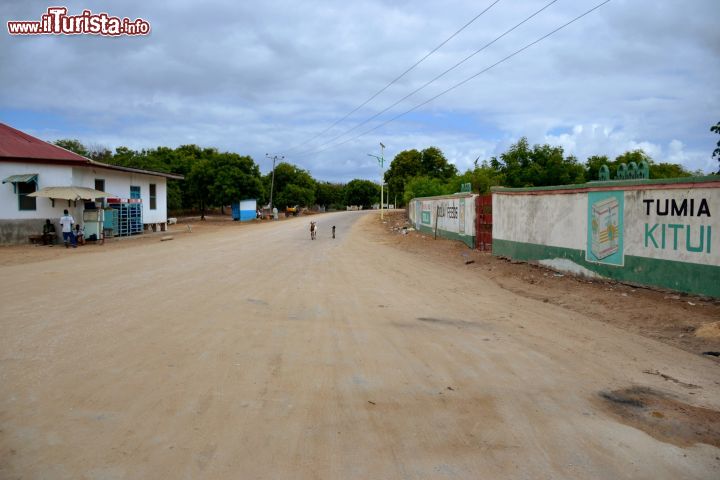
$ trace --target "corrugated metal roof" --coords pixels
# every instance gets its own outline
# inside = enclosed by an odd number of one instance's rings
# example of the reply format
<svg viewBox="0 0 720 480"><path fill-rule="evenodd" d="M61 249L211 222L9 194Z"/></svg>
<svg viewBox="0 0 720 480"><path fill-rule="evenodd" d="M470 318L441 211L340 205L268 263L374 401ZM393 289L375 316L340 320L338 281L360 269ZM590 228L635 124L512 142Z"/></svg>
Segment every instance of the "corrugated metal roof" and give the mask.
<svg viewBox="0 0 720 480"><path fill-rule="evenodd" d="M0 158L15 159L35 159L52 161L54 163L66 163L75 165L82 164L88 164L90 160L82 156L46 142L15 129L7 125L0 123Z"/></svg>
<svg viewBox="0 0 720 480"><path fill-rule="evenodd" d="M119 171L138 173L175 179L185 179L182 175L152 171L107 164L95 161L51 144L13 128L0 122L0 161L22 161L38 163L48 163L102 168Z"/></svg>
<svg viewBox="0 0 720 480"><path fill-rule="evenodd" d="M28 174L12 175L4 179L3 179L2 183L27 183L32 181L36 181L38 174L33 172L32 174Z"/></svg>

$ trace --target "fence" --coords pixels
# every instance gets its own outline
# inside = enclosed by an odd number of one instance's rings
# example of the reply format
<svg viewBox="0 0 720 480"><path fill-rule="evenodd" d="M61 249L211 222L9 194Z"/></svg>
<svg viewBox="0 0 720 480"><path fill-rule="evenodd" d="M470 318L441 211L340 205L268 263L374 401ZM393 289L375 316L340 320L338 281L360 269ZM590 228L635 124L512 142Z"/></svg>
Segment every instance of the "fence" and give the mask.
<svg viewBox="0 0 720 480"><path fill-rule="evenodd" d="M717 176L679 179L596 182L580 185L517 189L493 188L493 254L538 262L553 268L591 277L595 276L672 289L720 298L720 180Z"/></svg>

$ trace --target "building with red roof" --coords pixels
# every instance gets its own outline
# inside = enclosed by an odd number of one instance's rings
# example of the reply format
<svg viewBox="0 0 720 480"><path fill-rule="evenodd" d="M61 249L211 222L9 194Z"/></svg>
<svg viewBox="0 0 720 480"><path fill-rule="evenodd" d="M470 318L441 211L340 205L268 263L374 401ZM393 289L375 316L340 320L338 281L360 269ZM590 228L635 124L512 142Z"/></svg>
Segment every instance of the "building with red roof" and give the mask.
<svg viewBox="0 0 720 480"><path fill-rule="evenodd" d="M111 227L104 232L111 235L138 233L150 228L164 230L167 224L167 180L184 178L178 175L117 166L95 161L39 139L0 122L0 243L12 243L27 242L29 237L40 234L47 218L56 225L65 208L82 225L83 219L89 217L88 228L95 229L98 221L92 210L103 210L99 215L108 217L99 225ZM123 218L123 211L129 205L135 213L133 229L126 229L119 223ZM86 199L95 190L98 197ZM97 209L92 206L87 200L95 200ZM102 232L95 232L99 238ZM113 215L121 217L113 220ZM118 210L114 215L111 209Z"/></svg>

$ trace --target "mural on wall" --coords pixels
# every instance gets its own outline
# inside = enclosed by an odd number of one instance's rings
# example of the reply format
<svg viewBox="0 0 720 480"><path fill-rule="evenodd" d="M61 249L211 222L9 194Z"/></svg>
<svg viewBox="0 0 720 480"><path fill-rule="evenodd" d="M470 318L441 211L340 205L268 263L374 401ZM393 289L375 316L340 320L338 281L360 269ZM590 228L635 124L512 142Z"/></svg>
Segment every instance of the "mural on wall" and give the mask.
<svg viewBox="0 0 720 480"><path fill-rule="evenodd" d="M624 266L624 251L623 247L624 239L624 191L604 191L602 192L588 192L588 199L586 260L590 262L621 266Z"/></svg>

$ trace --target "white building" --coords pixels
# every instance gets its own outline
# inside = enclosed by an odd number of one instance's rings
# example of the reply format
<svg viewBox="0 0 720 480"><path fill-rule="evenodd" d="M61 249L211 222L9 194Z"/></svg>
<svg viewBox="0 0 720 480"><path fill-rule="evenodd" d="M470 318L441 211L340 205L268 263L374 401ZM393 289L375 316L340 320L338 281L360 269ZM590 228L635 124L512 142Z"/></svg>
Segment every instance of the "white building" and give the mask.
<svg viewBox="0 0 720 480"><path fill-rule="evenodd" d="M147 228L164 230L167 224L167 179L182 179L183 176L110 165L97 162L38 139L6 125L0 123L0 211L0 243L26 243L29 236L41 233L45 219L51 219L59 233L58 219L67 208L76 220L81 220L84 204L83 200L75 201L27 197L28 194L46 187L87 187L106 192L119 199L141 199L143 224Z"/></svg>

